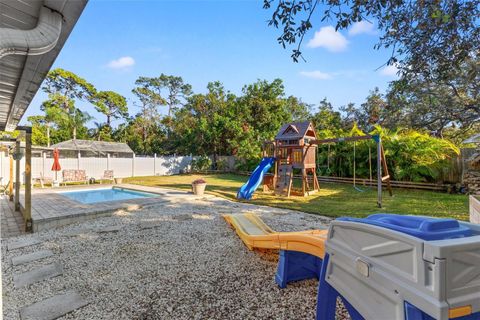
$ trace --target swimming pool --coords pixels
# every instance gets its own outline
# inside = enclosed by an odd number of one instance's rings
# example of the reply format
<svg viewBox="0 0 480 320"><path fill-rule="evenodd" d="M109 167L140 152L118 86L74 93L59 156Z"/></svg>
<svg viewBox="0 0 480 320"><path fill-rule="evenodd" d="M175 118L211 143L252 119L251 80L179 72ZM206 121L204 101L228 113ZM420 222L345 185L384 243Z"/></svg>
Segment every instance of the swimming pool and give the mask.
<svg viewBox="0 0 480 320"><path fill-rule="evenodd" d="M85 204L90 204L102 202L125 200L156 197L158 196L158 194L150 193L119 188L108 188L104 189L94 189L79 191L73 191L61 192L62 195L72 200Z"/></svg>

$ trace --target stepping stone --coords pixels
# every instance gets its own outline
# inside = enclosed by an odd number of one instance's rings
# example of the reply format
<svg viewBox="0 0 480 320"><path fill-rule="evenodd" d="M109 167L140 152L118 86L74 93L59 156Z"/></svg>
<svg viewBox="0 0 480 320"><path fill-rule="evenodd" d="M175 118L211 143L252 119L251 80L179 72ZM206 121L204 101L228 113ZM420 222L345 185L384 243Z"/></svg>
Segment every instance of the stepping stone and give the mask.
<svg viewBox="0 0 480 320"><path fill-rule="evenodd" d="M97 230L96 232L99 233L104 233L117 232L121 230L121 227L119 226L109 226L111 227L106 227L102 229Z"/></svg>
<svg viewBox="0 0 480 320"><path fill-rule="evenodd" d="M181 214L173 216L173 219L177 220L182 221L192 220L194 218L189 214Z"/></svg>
<svg viewBox="0 0 480 320"><path fill-rule="evenodd" d="M21 248L38 244L42 243L43 242L38 239L34 238L27 238L29 239L24 239L16 240L9 242L7 246L7 250L9 251Z"/></svg>
<svg viewBox="0 0 480 320"><path fill-rule="evenodd" d="M50 250L42 250L40 251L34 252L32 253L14 257L11 259L12 263L14 266L23 264L31 262L45 258L54 255L54 253Z"/></svg>
<svg viewBox="0 0 480 320"><path fill-rule="evenodd" d="M75 291L72 290L60 295L56 295L42 301L37 302L20 310L20 316L21 320L51 320L56 319L64 315L88 304L86 300Z"/></svg>
<svg viewBox="0 0 480 320"><path fill-rule="evenodd" d="M93 230L87 229L83 229L85 230L78 230L69 232L64 234L65 237L74 237L78 236L85 235L91 232Z"/></svg>
<svg viewBox="0 0 480 320"><path fill-rule="evenodd" d="M14 285L17 289L18 288L51 278L62 275L63 273L63 268L59 263L54 263L34 269L30 271L19 274L13 275Z"/></svg>
<svg viewBox="0 0 480 320"><path fill-rule="evenodd" d="M151 229L159 227L163 224L160 223L145 223L140 225L140 229L144 230L147 229Z"/></svg>

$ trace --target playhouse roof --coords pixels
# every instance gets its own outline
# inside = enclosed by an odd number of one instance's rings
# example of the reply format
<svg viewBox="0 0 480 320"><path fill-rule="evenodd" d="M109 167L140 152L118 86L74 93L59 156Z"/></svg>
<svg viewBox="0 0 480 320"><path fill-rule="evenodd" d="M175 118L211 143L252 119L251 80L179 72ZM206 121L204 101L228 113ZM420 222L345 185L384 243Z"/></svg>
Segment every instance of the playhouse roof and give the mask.
<svg viewBox="0 0 480 320"><path fill-rule="evenodd" d="M51 148L55 148L67 150L85 151L89 151L96 152L101 154L106 153L132 153L133 155L133 150L125 143L111 142L99 141L83 140L74 139L70 140L64 141L51 146Z"/></svg>
<svg viewBox="0 0 480 320"><path fill-rule="evenodd" d="M305 121L303 122L297 122L284 124L279 131L276 136L275 139L300 139L305 137L310 127L313 131L313 126L310 121Z"/></svg>

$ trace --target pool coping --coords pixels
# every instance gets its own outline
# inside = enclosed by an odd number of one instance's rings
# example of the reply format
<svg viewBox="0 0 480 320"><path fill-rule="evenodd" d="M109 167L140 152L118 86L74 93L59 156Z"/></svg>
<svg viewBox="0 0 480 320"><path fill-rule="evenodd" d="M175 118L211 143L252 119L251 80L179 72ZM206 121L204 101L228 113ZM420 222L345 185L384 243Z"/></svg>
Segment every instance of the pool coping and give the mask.
<svg viewBox="0 0 480 320"><path fill-rule="evenodd" d="M115 212L119 210L132 211L138 210L146 206L168 202L169 200L165 199L173 194L183 196L198 197L188 192L176 191L168 189L138 185L125 184L111 185L78 186L67 188L43 189L36 189L32 194L32 212L33 232L37 232L71 224L101 217L111 216ZM145 192L160 195L160 197L153 197L101 202L89 204L80 203L61 194L67 191L76 191L111 188L116 187L128 190L140 192Z"/></svg>

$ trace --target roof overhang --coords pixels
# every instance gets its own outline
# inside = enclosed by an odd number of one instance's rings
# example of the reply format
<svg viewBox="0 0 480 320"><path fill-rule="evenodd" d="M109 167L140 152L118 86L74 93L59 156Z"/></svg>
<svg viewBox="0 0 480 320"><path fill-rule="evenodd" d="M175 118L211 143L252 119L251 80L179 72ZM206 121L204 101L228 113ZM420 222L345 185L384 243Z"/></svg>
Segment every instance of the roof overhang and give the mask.
<svg viewBox="0 0 480 320"><path fill-rule="evenodd" d="M8 41L0 42L3 47L0 50L0 130L13 131L18 124L54 62L89 0L42 0L34 1L12 0L0 0L0 35L4 40L8 36ZM59 21L62 27L56 30Z"/></svg>

